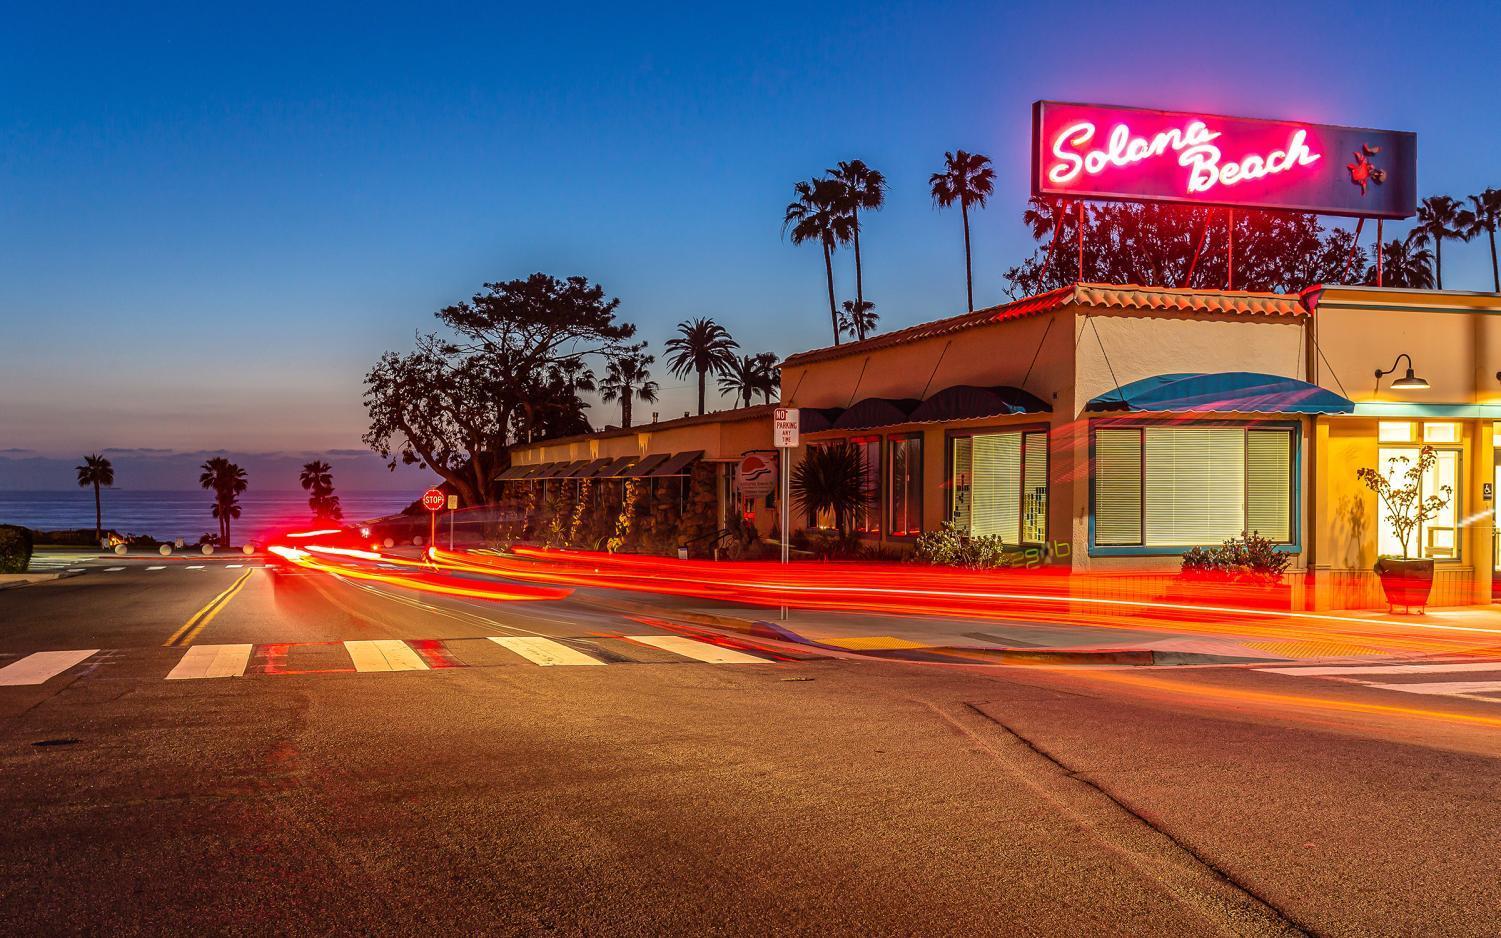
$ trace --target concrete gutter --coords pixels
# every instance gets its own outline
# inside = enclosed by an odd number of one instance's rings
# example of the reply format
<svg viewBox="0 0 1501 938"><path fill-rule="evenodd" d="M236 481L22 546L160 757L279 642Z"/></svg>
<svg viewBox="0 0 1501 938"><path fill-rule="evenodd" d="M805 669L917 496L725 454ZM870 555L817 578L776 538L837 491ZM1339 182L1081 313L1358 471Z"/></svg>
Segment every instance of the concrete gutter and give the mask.
<svg viewBox="0 0 1501 938"><path fill-rule="evenodd" d="M854 649L810 639L774 622L698 611L677 610L629 600L580 595L576 592L573 599L584 604L612 611L680 621L700 626L720 629L764 640L776 641L845 654L888 660L1023 666L1125 666L1148 667L1218 664L1248 664L1286 661L1279 657L1257 657L1143 648L1010 648L999 646L949 646L943 645L893 649Z"/></svg>
<svg viewBox="0 0 1501 938"><path fill-rule="evenodd" d="M59 579L82 575L77 572L55 572L47 573L0 574L0 590L18 588Z"/></svg>

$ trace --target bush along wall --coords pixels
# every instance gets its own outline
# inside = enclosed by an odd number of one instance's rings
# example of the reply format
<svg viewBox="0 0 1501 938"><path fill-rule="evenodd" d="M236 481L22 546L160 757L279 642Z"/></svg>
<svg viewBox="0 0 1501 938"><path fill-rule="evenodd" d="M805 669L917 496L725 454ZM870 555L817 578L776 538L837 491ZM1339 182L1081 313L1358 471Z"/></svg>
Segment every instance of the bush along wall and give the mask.
<svg viewBox="0 0 1501 938"><path fill-rule="evenodd" d="M26 572L32 555L33 543L31 531L24 527L8 525L0 525L0 574Z"/></svg>

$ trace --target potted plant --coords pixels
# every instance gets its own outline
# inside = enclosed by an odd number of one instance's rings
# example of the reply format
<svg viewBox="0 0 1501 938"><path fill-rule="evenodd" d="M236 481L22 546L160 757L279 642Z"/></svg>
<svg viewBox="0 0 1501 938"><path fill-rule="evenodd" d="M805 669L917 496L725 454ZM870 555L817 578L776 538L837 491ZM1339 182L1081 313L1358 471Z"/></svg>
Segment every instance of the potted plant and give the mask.
<svg viewBox="0 0 1501 938"><path fill-rule="evenodd" d="M1375 567L1391 611L1400 606L1409 612L1415 606L1421 612L1430 597L1435 563L1432 559L1415 559L1410 556L1410 539L1421 524L1436 517L1450 502L1452 487L1441 486L1438 494L1423 497L1422 492L1422 476L1436 464L1437 456L1432 446L1423 446L1415 463L1406 456L1395 456L1388 460L1390 470L1386 475L1370 468L1359 469L1356 476L1377 494L1387 513L1386 517L1402 547L1402 557L1379 556Z"/></svg>

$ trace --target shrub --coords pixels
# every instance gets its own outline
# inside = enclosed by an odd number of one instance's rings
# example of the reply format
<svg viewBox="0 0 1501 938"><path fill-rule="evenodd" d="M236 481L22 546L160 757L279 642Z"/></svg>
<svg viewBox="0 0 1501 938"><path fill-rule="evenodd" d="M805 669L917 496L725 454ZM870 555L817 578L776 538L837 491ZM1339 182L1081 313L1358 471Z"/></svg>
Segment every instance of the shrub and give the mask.
<svg viewBox="0 0 1501 938"><path fill-rule="evenodd" d="M939 530L927 532L919 536L915 544L914 559L936 565L983 569L1013 566L1020 561L1021 554L1015 547L1008 548L998 535L971 536L951 523L945 523Z"/></svg>
<svg viewBox="0 0 1501 938"><path fill-rule="evenodd" d="M28 568L32 554L33 542L31 531L24 527L8 525L0 525L0 573L24 573Z"/></svg>
<svg viewBox="0 0 1501 938"><path fill-rule="evenodd" d="M1291 560L1289 555L1278 551L1274 543L1253 531L1227 540L1215 548L1193 548L1183 555L1182 572L1189 577L1209 578L1260 585L1272 585L1279 583Z"/></svg>

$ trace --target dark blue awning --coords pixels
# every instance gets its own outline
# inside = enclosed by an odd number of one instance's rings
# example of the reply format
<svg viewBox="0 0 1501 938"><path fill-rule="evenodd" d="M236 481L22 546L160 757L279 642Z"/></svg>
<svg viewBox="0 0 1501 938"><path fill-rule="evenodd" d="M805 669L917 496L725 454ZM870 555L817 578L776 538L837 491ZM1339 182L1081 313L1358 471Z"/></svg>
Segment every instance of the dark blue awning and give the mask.
<svg viewBox="0 0 1501 938"><path fill-rule="evenodd" d="M915 399L866 398L856 403L841 414L832 422L832 429L841 430L855 430L889 426L910 422L909 416L918 406L920 402Z"/></svg>
<svg viewBox="0 0 1501 938"><path fill-rule="evenodd" d="M943 422L1008 415L1045 413L1051 410L1049 405L1026 391L1010 386L983 387L966 385L948 387L925 400L909 416L912 423Z"/></svg>
<svg viewBox="0 0 1501 938"><path fill-rule="evenodd" d="M1350 414L1356 407L1349 399L1313 384L1288 377L1245 372L1160 375L1135 381L1091 399L1087 409L1092 411L1300 414Z"/></svg>

